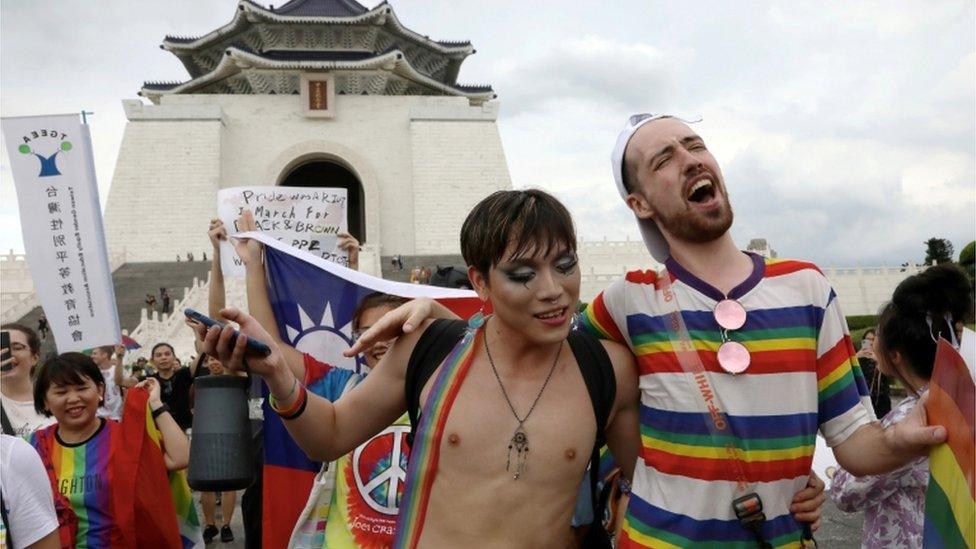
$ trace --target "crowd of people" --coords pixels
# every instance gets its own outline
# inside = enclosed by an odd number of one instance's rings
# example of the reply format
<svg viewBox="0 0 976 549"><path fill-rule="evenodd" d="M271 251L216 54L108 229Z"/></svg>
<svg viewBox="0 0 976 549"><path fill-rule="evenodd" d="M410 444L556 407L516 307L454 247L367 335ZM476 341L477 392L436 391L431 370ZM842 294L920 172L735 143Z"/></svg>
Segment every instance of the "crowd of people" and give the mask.
<svg viewBox="0 0 976 549"><path fill-rule="evenodd" d="M114 344L40 360L40 339L32 328L8 323L9 347L2 349L2 492L6 540L15 547L177 546L180 534L175 503L151 491L169 484L168 473L186 468L193 439L194 381L201 376L258 376L267 388L269 406L307 456L323 463L310 494L296 494L305 507L293 529L290 547L517 547L798 546L811 541L825 500L824 485L810 470L816 435L823 435L841 466L828 493L842 509L866 511L865 547L920 547L927 450L945 438L945 428L927 425L923 402L938 338L958 342L962 325L973 318L972 286L951 264L934 267L903 281L856 352L836 295L816 266L802 261L772 260L736 249L730 234L733 215L721 167L687 122L671 116L634 115L618 137L611 161L617 190L635 217L650 252L665 269L632 272L611 285L579 312L580 273L573 220L559 200L540 190L499 191L483 199L471 210L459 232L466 279L484 305L478 314L463 320L434 300L374 293L362 298L353 316L354 346L343 352L366 363L363 375L322 362L279 337L260 241L230 238L244 265L248 311L226 307L219 251L228 231L216 218L207 229L212 246L208 316L235 324L240 333L187 320L197 339L197 355L184 367L167 342L154 342L148 360L125 367L125 346ZM389 528L374 528L364 538L362 510L345 505L354 459L391 426L410 428L410 455L398 514ZM260 547L262 508L261 463L262 422L254 390L246 392L257 459L255 481L240 498L247 546ZM203 542L231 541L237 492L201 493ZM619 472L610 485L596 475L606 446ZM344 233L338 241L356 269L360 242ZM907 388L909 397L892 407L889 378ZM269 345L268 356L246 350L249 337ZM432 272L417 266L410 281L427 284ZM237 224L243 232L256 227L246 209ZM130 497L135 513L119 512L122 497ZM164 312L169 312L168 290L159 288ZM608 502L599 495L611 488L620 498ZM619 509L608 530L601 519ZM154 311L156 295L147 293L146 307Z"/></svg>

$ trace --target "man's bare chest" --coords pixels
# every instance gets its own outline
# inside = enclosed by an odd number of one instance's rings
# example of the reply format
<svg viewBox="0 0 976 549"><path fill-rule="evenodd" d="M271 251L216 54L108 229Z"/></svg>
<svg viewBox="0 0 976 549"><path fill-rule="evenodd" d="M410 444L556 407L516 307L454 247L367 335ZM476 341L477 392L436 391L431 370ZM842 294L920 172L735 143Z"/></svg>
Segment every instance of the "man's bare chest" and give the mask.
<svg viewBox="0 0 976 549"><path fill-rule="evenodd" d="M543 390L543 380L509 380L505 387L508 400L487 364L476 362L466 378L450 411L440 442L440 469L452 476L487 479L512 479L520 469L525 481L536 482L577 482L586 466L595 442L596 424L588 392L575 362L560 366Z"/></svg>

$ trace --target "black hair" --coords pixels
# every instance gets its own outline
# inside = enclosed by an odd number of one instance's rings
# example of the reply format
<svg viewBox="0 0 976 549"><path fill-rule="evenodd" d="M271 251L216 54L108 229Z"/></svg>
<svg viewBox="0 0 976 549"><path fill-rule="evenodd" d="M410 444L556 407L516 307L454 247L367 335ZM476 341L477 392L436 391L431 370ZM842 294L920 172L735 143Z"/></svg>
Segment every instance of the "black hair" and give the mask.
<svg viewBox="0 0 976 549"><path fill-rule="evenodd" d="M406 298L380 292L375 292L365 296L358 304L353 314L353 331L358 331L360 327L361 317L367 310L378 307L388 307L392 309L396 308L410 300Z"/></svg>
<svg viewBox="0 0 976 549"><path fill-rule="evenodd" d="M19 323L5 323L0 326L0 330L7 331L15 330L24 334L27 339L28 346L32 354L36 355L40 355L40 339L36 332L31 328Z"/></svg>
<svg viewBox="0 0 976 549"><path fill-rule="evenodd" d="M955 265L947 263L933 266L918 274L908 277L897 286L890 302L884 305L879 313L875 346L876 352L889 364L893 364L890 358L896 350L903 357L916 376L927 380L931 377L936 353L937 339L941 337L952 342L954 338L955 322L970 322L973 315L973 304L972 285L963 271ZM905 377L897 368L893 367L898 378L908 387Z"/></svg>
<svg viewBox="0 0 976 549"><path fill-rule="evenodd" d="M461 250L466 263L487 276L489 269L500 262L509 246L513 244L514 248L508 260L513 260L537 253L547 254L557 246L565 246L571 253L576 251L576 235L571 216L565 206L551 195L540 189L496 191L477 204L468 215L461 228Z"/></svg>
<svg viewBox="0 0 976 549"><path fill-rule="evenodd" d="M161 342L154 345L151 350L150 357L154 356L156 350L159 348L164 346L169 348L171 352L175 355L175 351L173 347L169 343Z"/></svg>
<svg viewBox="0 0 976 549"><path fill-rule="evenodd" d="M34 406L37 413L50 417L51 413L45 406L45 396L51 385L83 385L86 377L98 386L105 387L105 380L99 368L89 356L76 352L68 352L48 359L38 370L34 384L33 393Z"/></svg>

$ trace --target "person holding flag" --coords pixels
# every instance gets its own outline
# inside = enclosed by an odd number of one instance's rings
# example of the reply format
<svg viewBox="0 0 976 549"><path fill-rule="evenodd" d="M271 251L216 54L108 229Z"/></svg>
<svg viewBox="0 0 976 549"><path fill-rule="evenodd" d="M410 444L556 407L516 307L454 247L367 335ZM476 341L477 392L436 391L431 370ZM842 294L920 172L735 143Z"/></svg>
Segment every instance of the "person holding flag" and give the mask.
<svg viewBox="0 0 976 549"><path fill-rule="evenodd" d="M376 509L367 504L354 478L352 452L332 462L323 463L312 485L312 490L291 534L290 547L341 548L370 547L381 548L391 546L396 518L396 507ZM245 281L250 312L267 331L282 352L291 371L313 393L333 402L361 380L361 376L350 370L334 367L296 349L279 337L273 307L269 300L262 245L257 239L235 239L231 241L245 268ZM353 313L352 328L354 335L368 329L376 319L405 302L404 298L377 292L364 296ZM209 314L215 318L224 306L223 276L220 270L218 241L227 238L227 231L219 219L211 222L210 236L215 249L210 279L219 283L212 286L209 298ZM380 434L359 447L375 453L377 447L386 451L374 461L400 460L399 444ZM338 247L348 254L350 269L358 268L359 242L346 232L339 235ZM375 344L362 355L367 369L375 367L393 341L383 341ZM252 231L257 229L252 211L246 209L236 224L241 231ZM410 425L404 415L394 425ZM394 493L392 497L397 501L400 494Z"/></svg>
<svg viewBox="0 0 976 549"><path fill-rule="evenodd" d="M972 287L964 272L953 264L939 264L902 281L894 291L891 301L884 305L879 314L875 345L878 367L884 375L898 379L908 392L908 396L881 420L881 425L886 428L907 416L927 392L936 357L938 338L953 342L959 342L962 324L972 321L973 314ZM836 472L829 490L830 497L842 511L866 513L862 534L862 547L871 549L892 547L919 548L923 546L923 523L929 474L928 457L919 457L908 464L890 473L857 477L842 468Z"/></svg>
<svg viewBox="0 0 976 549"><path fill-rule="evenodd" d="M159 383L153 379L140 382L127 395L122 422L98 417L97 410L104 398L105 381L97 365L82 353L65 353L48 360L40 367L34 389L34 404L38 412L55 418L58 422L34 433L30 440L45 466L54 492L62 546L83 547L179 547L184 546L174 500L159 493L170 494L170 483L167 472L186 468L189 457L189 441L160 399Z"/></svg>

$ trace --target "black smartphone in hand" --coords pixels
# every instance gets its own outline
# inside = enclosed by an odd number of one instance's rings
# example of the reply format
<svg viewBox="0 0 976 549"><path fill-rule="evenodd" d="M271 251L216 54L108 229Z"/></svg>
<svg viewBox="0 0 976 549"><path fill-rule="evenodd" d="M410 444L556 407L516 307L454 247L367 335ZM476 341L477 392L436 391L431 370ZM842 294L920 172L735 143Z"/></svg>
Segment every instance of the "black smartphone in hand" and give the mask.
<svg viewBox="0 0 976 549"><path fill-rule="evenodd" d="M226 324L215 320L191 308L186 308L183 313L192 320L200 323L209 328L215 326L222 329ZM268 345L252 337L246 337L246 348L249 350L264 356L271 355L271 350ZM234 337L235 343L240 334L235 328L234 333Z"/></svg>
<svg viewBox="0 0 976 549"><path fill-rule="evenodd" d="M0 356L0 360L5 360L11 357L12 353L10 349L10 331L4 330L0 332L0 349L7 349ZM8 364L0 367L0 371L9 371L13 368L13 364Z"/></svg>

